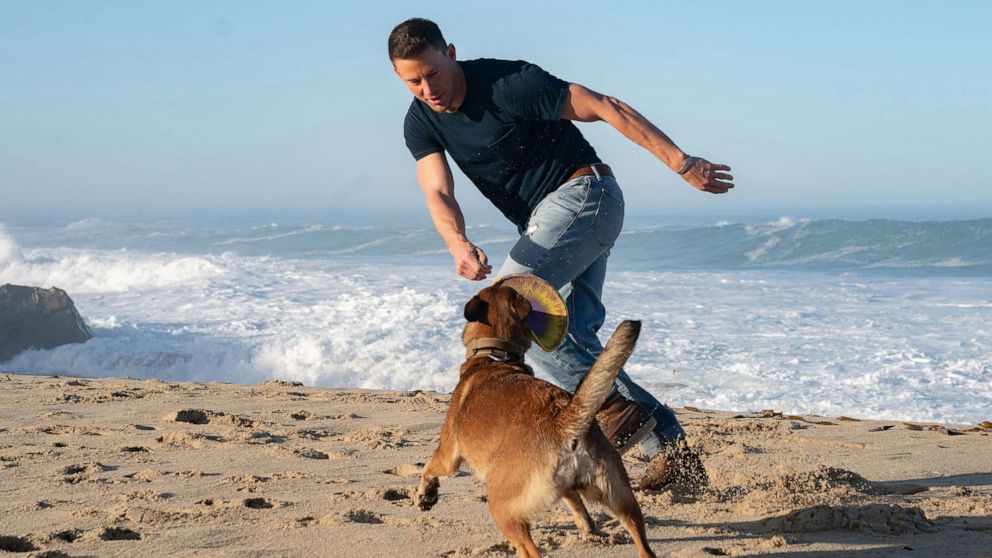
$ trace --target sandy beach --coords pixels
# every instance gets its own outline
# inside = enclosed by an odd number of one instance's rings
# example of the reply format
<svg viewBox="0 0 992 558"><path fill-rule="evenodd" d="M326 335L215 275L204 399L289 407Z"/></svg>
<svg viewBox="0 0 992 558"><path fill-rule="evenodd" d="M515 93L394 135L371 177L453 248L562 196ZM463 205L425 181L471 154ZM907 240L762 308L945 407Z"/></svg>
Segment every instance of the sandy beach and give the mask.
<svg viewBox="0 0 992 558"><path fill-rule="evenodd" d="M434 449L449 397L441 393L324 389L277 381L248 385L111 378L99 379L0 374L0 555L35 556L513 556L488 514L484 488L467 472L442 482L440 503L430 512L419 512L409 497L420 467ZM661 556L991 556L992 548L992 431L977 425L933 425L841 417L786 416L773 411L731 412L678 408L677 413L704 459L713 484L699 496L672 491L639 494L652 547ZM547 512L534 525L534 538L545 555L582 557L635 556L635 550L622 528L601 509L591 509L606 538L582 540L563 505ZM625 465L636 480L646 465L637 448L625 457Z"/></svg>

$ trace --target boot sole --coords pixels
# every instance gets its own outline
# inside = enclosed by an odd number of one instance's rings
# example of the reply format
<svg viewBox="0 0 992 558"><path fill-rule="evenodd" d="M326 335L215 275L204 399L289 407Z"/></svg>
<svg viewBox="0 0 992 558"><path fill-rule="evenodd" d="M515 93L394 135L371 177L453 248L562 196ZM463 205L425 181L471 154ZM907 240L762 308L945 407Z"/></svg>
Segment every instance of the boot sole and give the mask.
<svg viewBox="0 0 992 558"><path fill-rule="evenodd" d="M658 423L654 418L649 418L642 426L629 437L627 439L623 444L617 447L618 452L622 455L628 451L646 437Z"/></svg>

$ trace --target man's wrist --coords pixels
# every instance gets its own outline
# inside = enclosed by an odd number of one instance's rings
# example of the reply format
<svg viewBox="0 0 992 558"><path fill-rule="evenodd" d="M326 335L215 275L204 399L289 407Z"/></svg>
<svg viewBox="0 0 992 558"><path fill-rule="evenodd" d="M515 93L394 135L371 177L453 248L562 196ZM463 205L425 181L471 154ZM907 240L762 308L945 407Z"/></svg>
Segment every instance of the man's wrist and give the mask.
<svg viewBox="0 0 992 558"><path fill-rule="evenodd" d="M448 244L448 249L451 254L454 255L467 248L474 248L474 245L466 238L462 237L457 239L453 241Z"/></svg>
<svg viewBox="0 0 992 558"><path fill-rule="evenodd" d="M683 175L689 171L697 158L695 157L686 155L685 159L683 163L680 168L675 171L678 175Z"/></svg>

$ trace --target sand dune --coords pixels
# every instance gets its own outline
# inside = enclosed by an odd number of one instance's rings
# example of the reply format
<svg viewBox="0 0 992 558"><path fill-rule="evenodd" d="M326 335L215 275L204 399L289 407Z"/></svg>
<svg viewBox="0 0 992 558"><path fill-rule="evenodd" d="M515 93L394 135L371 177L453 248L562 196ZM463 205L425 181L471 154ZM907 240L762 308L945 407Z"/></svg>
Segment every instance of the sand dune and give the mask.
<svg viewBox="0 0 992 558"><path fill-rule="evenodd" d="M409 499L418 472L434 448L448 400L446 394L308 388L276 380L256 385L177 383L155 380L59 378L0 374L0 555L23 556L513 556L488 514L484 489L468 472L442 482L440 503L430 512L420 512ZM662 556L992 556L992 430L976 425L923 425L833 417L785 416L776 412L733 413L677 408L694 446L703 453L713 485L699 496L670 491L640 494L652 547ZM607 536L591 540L581 538L563 505L538 518L534 538L547 556L635 556L635 550L620 525L598 508L591 511ZM636 448L624 461L635 479L646 464Z"/></svg>

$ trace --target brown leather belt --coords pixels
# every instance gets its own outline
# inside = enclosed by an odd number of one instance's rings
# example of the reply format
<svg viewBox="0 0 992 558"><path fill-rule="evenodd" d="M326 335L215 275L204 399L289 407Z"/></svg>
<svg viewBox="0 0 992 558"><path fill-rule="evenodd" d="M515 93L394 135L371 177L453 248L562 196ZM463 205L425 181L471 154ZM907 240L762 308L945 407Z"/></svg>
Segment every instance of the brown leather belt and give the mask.
<svg viewBox="0 0 992 558"><path fill-rule="evenodd" d="M566 182L581 177L591 175L607 176L614 177L614 175L610 166L602 163L598 163L591 165L587 165L580 167L571 174L566 180Z"/></svg>

